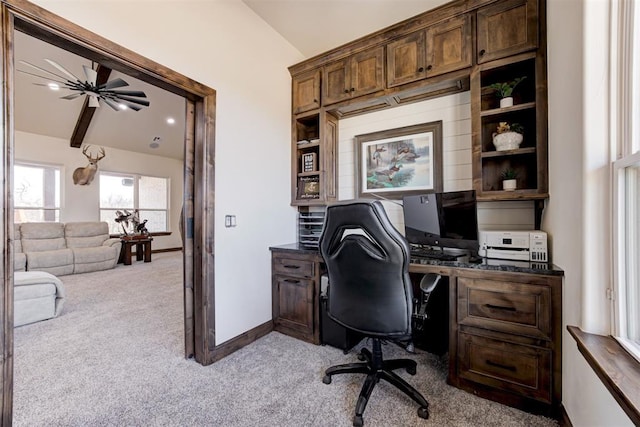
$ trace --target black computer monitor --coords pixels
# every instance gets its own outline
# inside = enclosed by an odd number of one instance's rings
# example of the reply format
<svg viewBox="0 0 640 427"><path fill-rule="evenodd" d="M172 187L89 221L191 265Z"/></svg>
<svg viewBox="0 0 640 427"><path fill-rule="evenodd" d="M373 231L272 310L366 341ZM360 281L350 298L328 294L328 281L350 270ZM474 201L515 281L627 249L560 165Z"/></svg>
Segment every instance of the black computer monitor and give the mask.
<svg viewBox="0 0 640 427"><path fill-rule="evenodd" d="M473 255L477 255L478 245L477 204L474 190L465 191L449 192L407 196L403 197L403 205L405 228L405 236L410 244L435 247L471 250Z"/></svg>

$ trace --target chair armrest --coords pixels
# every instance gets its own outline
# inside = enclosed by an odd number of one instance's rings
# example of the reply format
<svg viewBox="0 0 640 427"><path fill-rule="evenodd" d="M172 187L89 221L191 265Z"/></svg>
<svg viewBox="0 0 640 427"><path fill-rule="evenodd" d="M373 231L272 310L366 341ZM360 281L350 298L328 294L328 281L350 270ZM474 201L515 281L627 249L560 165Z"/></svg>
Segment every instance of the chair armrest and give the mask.
<svg viewBox="0 0 640 427"><path fill-rule="evenodd" d="M120 244L121 240L118 238L110 238L106 240L105 240L102 245L105 246L109 246L111 247L115 245L116 244Z"/></svg>

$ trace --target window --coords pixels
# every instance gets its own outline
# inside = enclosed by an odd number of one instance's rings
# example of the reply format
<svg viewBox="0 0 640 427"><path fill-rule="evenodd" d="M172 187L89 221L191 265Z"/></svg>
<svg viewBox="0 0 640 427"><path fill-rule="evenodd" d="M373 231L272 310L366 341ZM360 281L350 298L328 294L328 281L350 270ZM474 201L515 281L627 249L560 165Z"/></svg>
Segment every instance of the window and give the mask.
<svg viewBox="0 0 640 427"><path fill-rule="evenodd" d="M614 308L614 335L628 351L640 361L640 262L640 183L640 50L636 47L640 46L640 6L637 1L619 3L618 20L618 33L620 37L617 51L619 60L613 71L619 76L617 91L617 108L613 118L618 123L617 136L614 140L615 144L616 156L613 167L614 219L614 275L615 289Z"/></svg>
<svg viewBox="0 0 640 427"><path fill-rule="evenodd" d="M61 196L60 167L48 165L20 163L15 163L14 168L14 223L31 222L42 222L46 221L53 222L59 221Z"/></svg>
<svg viewBox="0 0 640 427"><path fill-rule="evenodd" d="M147 220L146 227L149 232L163 232L168 231L169 187L169 178L144 176L131 174L121 174L105 172L100 172L100 219L109 223L111 234L118 234L123 232L123 224L115 223L116 211L127 210L131 212L138 208L140 221ZM131 231L130 224L127 231Z"/></svg>

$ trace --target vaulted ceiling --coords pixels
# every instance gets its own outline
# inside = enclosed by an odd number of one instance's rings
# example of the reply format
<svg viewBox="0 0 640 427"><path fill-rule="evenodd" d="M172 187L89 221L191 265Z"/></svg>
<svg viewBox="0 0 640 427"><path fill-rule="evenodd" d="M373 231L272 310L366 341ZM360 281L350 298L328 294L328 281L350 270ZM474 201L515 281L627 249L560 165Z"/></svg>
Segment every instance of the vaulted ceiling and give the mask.
<svg viewBox="0 0 640 427"><path fill-rule="evenodd" d="M85 144L108 147L180 159L183 157L184 136L185 102L184 98L113 70L108 79L123 78L130 86L122 89L144 91L150 103L149 107L136 112L132 110L116 111L103 103L96 109L84 139ZM49 81L19 71L15 72L15 130L70 140L79 117L84 101L84 96L71 100L60 99L71 92L62 90L55 91L40 85ZM37 74L43 74L19 62L24 61L47 70L56 71L43 59L50 59L63 66L80 79L84 79L83 65L92 66L90 61L22 33L16 31L15 42L15 69ZM166 122L169 116L176 121L172 126ZM157 149L149 146L154 142L158 144Z"/></svg>
<svg viewBox="0 0 640 427"><path fill-rule="evenodd" d="M311 57L446 3L446 0L241 0L285 39L307 57ZM183 155L185 100L181 97L113 70L109 76L109 80L120 77L131 85L125 89L144 91L152 105L137 112L131 110L115 111L104 104L96 110L84 138L84 143L180 159ZM46 81L17 71L15 77L15 130L56 137L70 140L82 109L84 97L71 100L59 99L67 94L62 91L54 91L33 83L47 83ZM48 58L60 64L79 77L84 78L82 64L92 66L90 61L17 31L15 41L15 63L17 69L34 71L20 64L21 60L47 69L51 68L43 59ZM166 121L170 116L177 121L170 126Z"/></svg>

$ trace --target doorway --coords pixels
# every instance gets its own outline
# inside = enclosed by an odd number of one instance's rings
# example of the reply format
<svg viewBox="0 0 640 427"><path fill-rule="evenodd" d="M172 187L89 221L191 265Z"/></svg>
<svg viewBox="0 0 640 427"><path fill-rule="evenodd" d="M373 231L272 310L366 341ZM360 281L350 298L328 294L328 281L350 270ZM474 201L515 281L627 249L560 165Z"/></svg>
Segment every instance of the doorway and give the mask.
<svg viewBox="0 0 640 427"><path fill-rule="evenodd" d="M2 65L5 88L2 98L3 112L2 164L4 197L0 204L3 214L3 226L0 232L3 242L3 261L1 269L3 291L2 318L0 329L2 352L2 425L11 425L13 370L13 193L12 178L14 147L14 76L15 68L13 50L14 34L18 31L125 74L183 97L187 100L184 166L183 212L184 220L181 232L183 236L185 351L185 357L193 357L201 364L211 364L215 347L213 252L214 176L215 90L205 86L88 31L41 8L21 0L3 0L1 5L3 46Z"/></svg>

